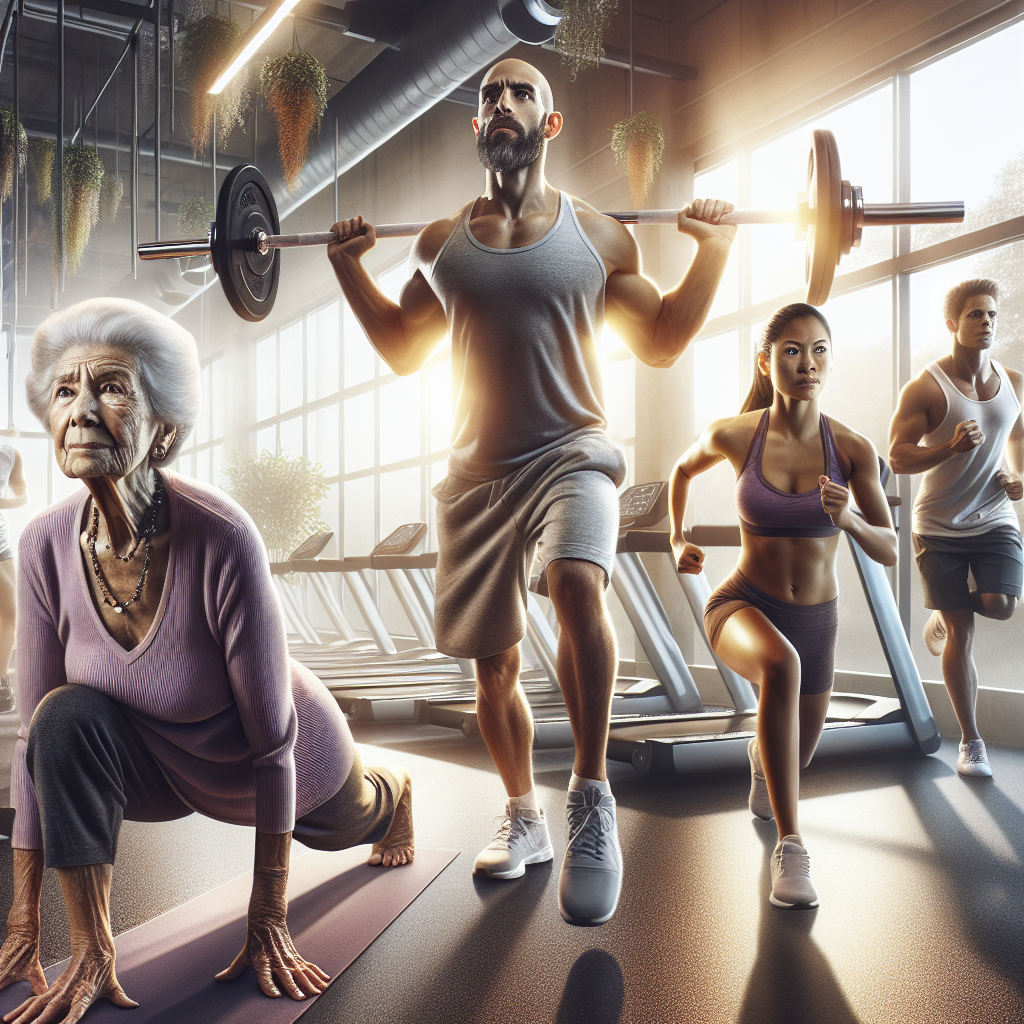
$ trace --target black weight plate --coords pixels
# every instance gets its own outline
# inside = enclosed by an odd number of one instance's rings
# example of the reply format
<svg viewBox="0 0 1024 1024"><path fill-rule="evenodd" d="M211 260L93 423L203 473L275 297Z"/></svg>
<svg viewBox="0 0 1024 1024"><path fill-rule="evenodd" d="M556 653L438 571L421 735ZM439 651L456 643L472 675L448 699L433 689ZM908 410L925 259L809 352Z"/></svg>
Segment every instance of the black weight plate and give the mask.
<svg viewBox="0 0 1024 1024"><path fill-rule="evenodd" d="M239 165L229 172L219 191L215 223L211 239L212 261L225 295L235 312L246 321L257 322L265 319L273 309L280 276L280 250L275 249L264 255L257 253L253 234L259 228L267 234L279 234L279 222L277 208L270 187L258 169L251 165Z"/></svg>

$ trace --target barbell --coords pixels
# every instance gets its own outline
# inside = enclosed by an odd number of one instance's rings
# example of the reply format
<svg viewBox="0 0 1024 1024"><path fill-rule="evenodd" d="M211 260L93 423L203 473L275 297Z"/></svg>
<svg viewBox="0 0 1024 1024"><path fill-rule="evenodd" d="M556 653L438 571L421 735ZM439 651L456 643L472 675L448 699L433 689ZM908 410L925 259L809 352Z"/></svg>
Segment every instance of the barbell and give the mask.
<svg viewBox="0 0 1024 1024"><path fill-rule="evenodd" d="M263 320L274 308L280 273L279 249L328 244L336 239L333 232L281 234L276 204L271 189L257 167L241 164L228 173L218 193L216 216L207 238L140 244L137 253L142 260L210 256L226 297L238 316L253 322ZM806 194L799 196L796 207L788 210L735 210L723 217L721 222L733 224L795 223L798 232L806 235L806 302L819 306L827 300L838 263L859 243L864 226L916 225L963 222L964 202L865 204L861 188L842 179L837 143L830 130L814 130L810 144ZM678 210L644 210L607 213L623 224L677 224ZM427 225L423 222L374 225L377 238L415 236Z"/></svg>

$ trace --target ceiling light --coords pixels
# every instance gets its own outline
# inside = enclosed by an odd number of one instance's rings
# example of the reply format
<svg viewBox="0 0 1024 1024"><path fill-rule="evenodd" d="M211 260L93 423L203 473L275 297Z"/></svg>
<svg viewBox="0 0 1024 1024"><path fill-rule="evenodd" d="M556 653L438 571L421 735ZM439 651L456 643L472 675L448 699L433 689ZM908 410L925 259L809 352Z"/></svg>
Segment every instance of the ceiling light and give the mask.
<svg viewBox="0 0 1024 1024"><path fill-rule="evenodd" d="M238 52L233 58L208 91L212 95L219 94L280 23L295 7L299 0L280 0L280 2L267 8L264 12L252 25Z"/></svg>

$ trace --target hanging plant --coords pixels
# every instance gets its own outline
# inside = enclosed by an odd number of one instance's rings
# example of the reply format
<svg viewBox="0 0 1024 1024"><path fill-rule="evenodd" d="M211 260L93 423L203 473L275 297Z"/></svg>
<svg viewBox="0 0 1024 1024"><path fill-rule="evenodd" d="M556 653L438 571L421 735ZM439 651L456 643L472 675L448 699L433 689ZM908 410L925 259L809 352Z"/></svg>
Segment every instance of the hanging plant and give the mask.
<svg viewBox="0 0 1024 1024"><path fill-rule="evenodd" d="M37 198L40 205L44 204L50 199L52 192L52 175L56 150L56 141L52 139L33 137L29 143L29 159L35 180Z"/></svg>
<svg viewBox="0 0 1024 1024"><path fill-rule="evenodd" d="M617 5L617 0L564 0L561 6L562 16L557 27L554 42L555 49L562 54L563 62L570 70L570 77L573 81L580 70L597 67L604 52L602 44L603 34Z"/></svg>
<svg viewBox="0 0 1024 1024"><path fill-rule="evenodd" d="M37 198L40 205L45 204L51 195L51 180L56 150L56 141L53 139L33 137L29 143L29 159L35 180Z"/></svg>
<svg viewBox="0 0 1024 1024"><path fill-rule="evenodd" d="M612 147L619 171L628 175L631 198L635 209L641 208L660 168L664 144L664 132L658 117L643 110L615 124L613 128Z"/></svg>
<svg viewBox="0 0 1024 1024"><path fill-rule="evenodd" d="M290 191L294 190L300 171L305 164L310 138L318 132L327 101L328 80L323 65L315 58L301 50L296 49L265 61L261 71L260 90L267 97L269 108L278 123L279 151L286 183Z"/></svg>
<svg viewBox="0 0 1024 1024"><path fill-rule="evenodd" d="M229 481L227 491L251 517L260 533L272 561L281 561L311 534L331 530L320 518L320 506L330 489L323 479L323 467L301 457L293 458L281 453L273 454L266 450L252 457L244 458L232 452L232 466L224 471Z"/></svg>
<svg viewBox="0 0 1024 1024"><path fill-rule="evenodd" d="M105 176L102 183L99 200L99 220L106 224L114 224L124 192L124 182L119 176Z"/></svg>
<svg viewBox="0 0 1024 1024"><path fill-rule="evenodd" d="M64 181L63 222L64 253L68 271L73 274L79 267L92 229L99 217L99 202L104 173L103 163L95 149L82 145L68 145L64 151ZM57 255L58 247L54 245L54 272L58 273ZM56 227L57 206L54 202L53 213Z"/></svg>
<svg viewBox="0 0 1024 1024"><path fill-rule="evenodd" d="M20 122L16 119L12 110L3 108L0 112L0 201L5 201L12 195L16 166L19 174L25 171L28 149L28 141L26 133Z"/></svg>
<svg viewBox="0 0 1024 1024"><path fill-rule="evenodd" d="M188 199L179 206L178 215L178 238L183 239L204 238L208 235L210 228L210 223L215 220L216 214L214 206L204 197L199 196Z"/></svg>
<svg viewBox="0 0 1024 1024"><path fill-rule="evenodd" d="M176 37L176 58L181 73L191 90L191 139L196 156L202 151L209 139L211 123L216 115L216 128L221 145L225 147L235 125L244 127L244 113L249 104L250 94L248 74L244 67L217 97L209 95L208 90L224 66L237 49L243 35L242 28L230 18L217 14L206 14L188 21ZM201 14L202 8L197 5L189 14Z"/></svg>

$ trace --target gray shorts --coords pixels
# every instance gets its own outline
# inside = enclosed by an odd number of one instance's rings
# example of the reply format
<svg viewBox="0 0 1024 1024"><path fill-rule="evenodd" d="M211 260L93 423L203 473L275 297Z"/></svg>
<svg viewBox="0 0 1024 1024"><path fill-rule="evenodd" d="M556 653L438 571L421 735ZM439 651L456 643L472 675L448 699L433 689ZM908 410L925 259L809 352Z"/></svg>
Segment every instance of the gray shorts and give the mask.
<svg viewBox="0 0 1024 1024"><path fill-rule="evenodd" d="M516 646L525 634L527 589L535 559L538 567L535 589L546 594L546 567L553 560L563 558L586 560L601 566L610 580L614 562L619 522L617 492L626 475L625 453L602 433L578 437L540 455L508 476L482 484L449 475L433 489L437 504L438 559L436 573L435 630L437 648L446 655L470 659L490 657Z"/></svg>
<svg viewBox="0 0 1024 1024"><path fill-rule="evenodd" d="M1021 596L1024 573L1024 557L1020 532L1010 525L981 534L956 538L913 535L915 555L921 573L926 607L933 610L954 611L970 607L970 593L968 581L968 568L974 577L977 592Z"/></svg>

